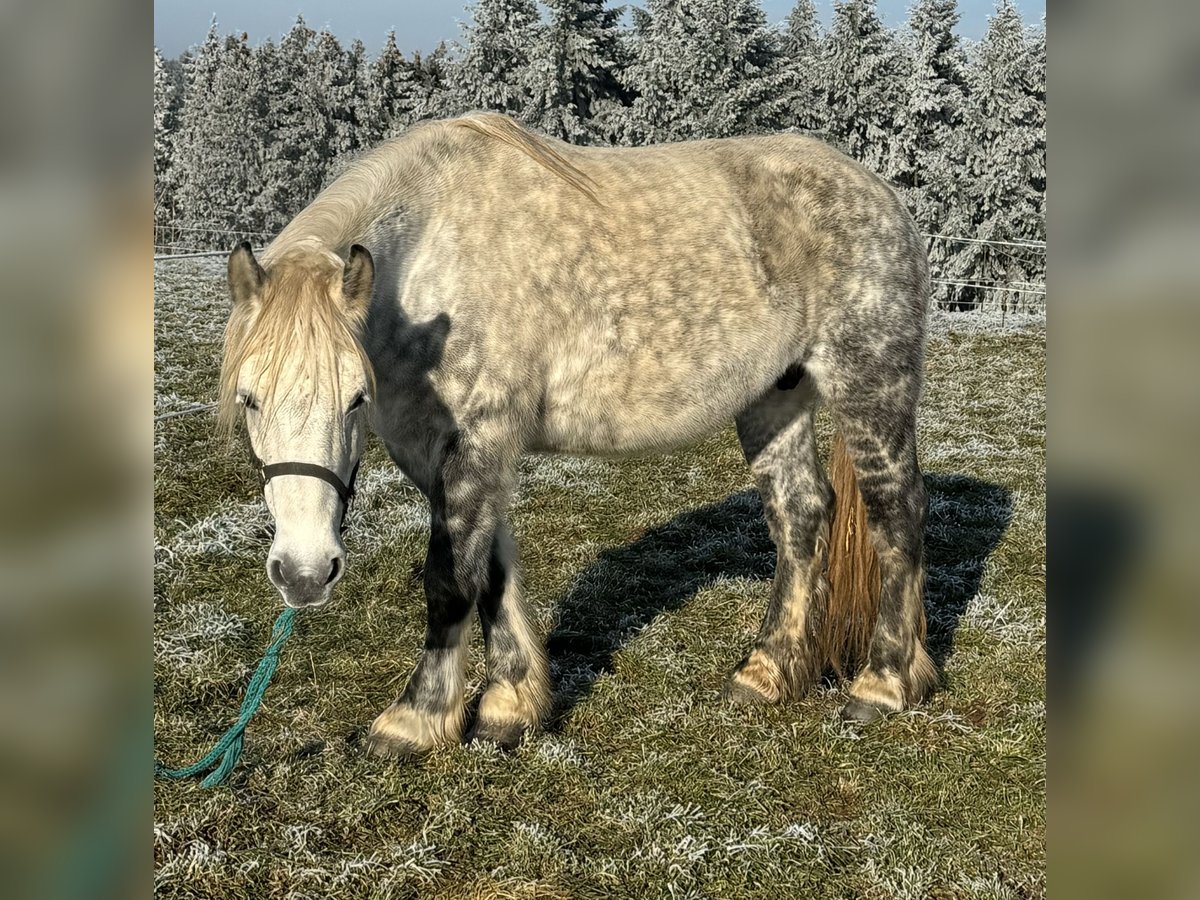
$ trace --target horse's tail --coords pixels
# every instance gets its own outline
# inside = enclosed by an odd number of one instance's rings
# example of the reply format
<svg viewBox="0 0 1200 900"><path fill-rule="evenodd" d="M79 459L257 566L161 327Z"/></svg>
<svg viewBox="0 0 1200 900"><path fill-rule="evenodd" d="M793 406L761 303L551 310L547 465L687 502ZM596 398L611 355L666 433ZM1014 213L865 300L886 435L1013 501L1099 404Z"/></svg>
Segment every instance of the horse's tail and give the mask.
<svg viewBox="0 0 1200 900"><path fill-rule="evenodd" d="M865 507L858 488L854 468L840 433L835 436L830 465L830 475L836 498L829 542L828 565L829 592L822 637L827 664L841 676L856 668L866 661L873 630L878 614L881 592L880 568L877 554L868 529Z"/></svg>

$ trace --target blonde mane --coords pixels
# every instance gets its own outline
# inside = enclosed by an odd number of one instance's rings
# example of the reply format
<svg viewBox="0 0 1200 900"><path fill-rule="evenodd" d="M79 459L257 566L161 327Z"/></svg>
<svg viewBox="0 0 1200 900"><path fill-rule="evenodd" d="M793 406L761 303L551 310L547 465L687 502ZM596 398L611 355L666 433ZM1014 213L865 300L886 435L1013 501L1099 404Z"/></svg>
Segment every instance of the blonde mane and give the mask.
<svg viewBox="0 0 1200 900"><path fill-rule="evenodd" d="M235 305L226 327L218 396L218 419L223 432L231 434L239 416L238 378L248 359L256 362L253 388L257 400L269 416L287 397L278 393L285 376L290 384L317 383L323 377L333 384L336 405L341 406L340 379L328 376L337 369L339 357L348 352L357 357L367 378L369 390L374 391L374 373L359 337L366 317L366 308L352 309L341 293L342 263L337 256L301 242L273 261L258 299Z"/></svg>
<svg viewBox="0 0 1200 900"><path fill-rule="evenodd" d="M560 153L549 140L524 129L508 117L494 113L475 113L452 120L449 124L469 129L518 149L537 163L587 196L594 202L598 202L594 180Z"/></svg>

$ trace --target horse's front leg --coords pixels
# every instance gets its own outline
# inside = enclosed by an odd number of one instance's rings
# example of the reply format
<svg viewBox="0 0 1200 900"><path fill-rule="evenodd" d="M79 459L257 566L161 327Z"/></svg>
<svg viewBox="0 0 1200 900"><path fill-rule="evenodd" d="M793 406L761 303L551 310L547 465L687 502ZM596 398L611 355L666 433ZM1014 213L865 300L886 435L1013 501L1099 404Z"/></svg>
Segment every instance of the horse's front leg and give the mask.
<svg viewBox="0 0 1200 900"><path fill-rule="evenodd" d="M465 669L471 614L477 605L487 606L490 595L504 592L505 570L497 564L497 536L515 485L518 455L515 448L503 448L505 441L483 441L457 431L446 439L430 484L431 530L425 577L428 620L423 653L402 695L372 723L368 738L369 750L385 756L411 756L460 741L464 719Z"/></svg>
<svg viewBox="0 0 1200 900"><path fill-rule="evenodd" d="M492 552L488 590L479 598L478 605L486 646L488 686L481 700L471 739L493 741L506 748L514 747L526 731L536 730L550 706L550 694L547 659L543 643L530 626L521 594L516 564L515 546L508 525L503 523L498 531Z"/></svg>

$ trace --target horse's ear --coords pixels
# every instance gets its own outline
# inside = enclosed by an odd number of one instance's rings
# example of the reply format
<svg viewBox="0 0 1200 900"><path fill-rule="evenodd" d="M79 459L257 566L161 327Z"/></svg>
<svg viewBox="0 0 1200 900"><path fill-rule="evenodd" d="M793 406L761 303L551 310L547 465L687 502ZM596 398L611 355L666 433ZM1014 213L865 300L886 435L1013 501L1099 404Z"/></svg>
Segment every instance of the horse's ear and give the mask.
<svg viewBox="0 0 1200 900"><path fill-rule="evenodd" d="M265 273L259 265L254 256L249 242L241 242L231 253L228 263L228 279L232 299L235 306L247 302L260 295L265 278Z"/></svg>
<svg viewBox="0 0 1200 900"><path fill-rule="evenodd" d="M374 264L370 253L365 247L356 244L351 247L349 257L345 265L343 280L343 294L347 302L353 309L365 311L371 302L374 278Z"/></svg>

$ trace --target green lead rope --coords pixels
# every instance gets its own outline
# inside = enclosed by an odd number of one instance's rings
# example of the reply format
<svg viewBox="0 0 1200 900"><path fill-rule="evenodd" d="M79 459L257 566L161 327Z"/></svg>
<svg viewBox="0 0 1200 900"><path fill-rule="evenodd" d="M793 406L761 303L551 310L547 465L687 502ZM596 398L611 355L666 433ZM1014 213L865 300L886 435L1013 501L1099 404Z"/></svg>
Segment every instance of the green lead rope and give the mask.
<svg viewBox="0 0 1200 900"><path fill-rule="evenodd" d="M271 679L277 667L281 650L292 632L296 609L284 608L273 626L272 640L249 683L238 720L230 727L207 754L197 762L181 768L169 768L155 760L155 776L173 779L189 778L212 770L201 782L203 788L213 788L223 783L239 761L243 747L245 729L259 708Z"/></svg>

